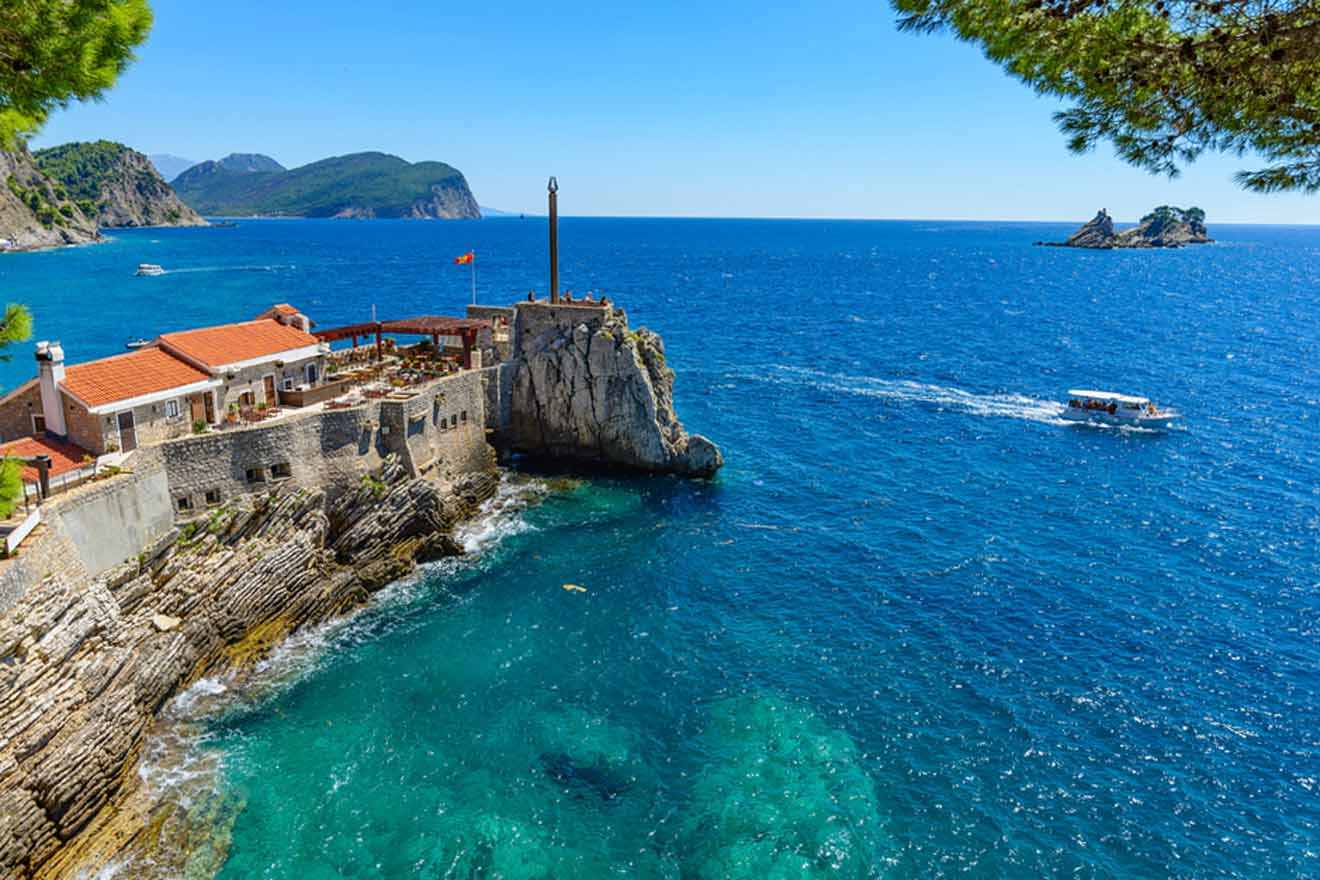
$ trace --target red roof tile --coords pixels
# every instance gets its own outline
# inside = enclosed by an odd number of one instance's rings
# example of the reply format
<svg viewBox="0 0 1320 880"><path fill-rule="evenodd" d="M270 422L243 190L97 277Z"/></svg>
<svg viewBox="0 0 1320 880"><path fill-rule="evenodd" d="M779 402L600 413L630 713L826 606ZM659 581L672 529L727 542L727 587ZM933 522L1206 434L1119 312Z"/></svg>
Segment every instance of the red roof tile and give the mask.
<svg viewBox="0 0 1320 880"><path fill-rule="evenodd" d="M30 458L42 454L49 455L51 459L50 477L55 477L83 467L83 458L90 454L73 444L44 437L26 437L0 444L0 457ZM34 483L40 478L35 467L23 467L22 472L23 481Z"/></svg>
<svg viewBox="0 0 1320 880"><path fill-rule="evenodd" d="M211 368L272 355L318 343L317 338L297 328L283 324L273 319L259 319L246 322L165 334L160 337L161 344Z"/></svg>
<svg viewBox="0 0 1320 880"><path fill-rule="evenodd" d="M151 347L128 353L66 367L65 377L61 387L89 406L97 406L196 383L210 378L207 374L159 348Z"/></svg>

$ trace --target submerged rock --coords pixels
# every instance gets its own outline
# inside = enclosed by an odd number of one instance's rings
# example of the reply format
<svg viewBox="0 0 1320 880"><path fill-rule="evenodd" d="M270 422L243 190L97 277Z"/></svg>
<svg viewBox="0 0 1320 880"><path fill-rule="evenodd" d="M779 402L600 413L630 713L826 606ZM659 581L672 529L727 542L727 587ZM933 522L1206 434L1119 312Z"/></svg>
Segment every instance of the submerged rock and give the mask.
<svg viewBox="0 0 1320 880"><path fill-rule="evenodd" d="M724 463L719 448L702 435L689 435L676 415L673 402L674 373L666 364L663 339L645 328L632 331L623 312L613 309L560 309L538 304L520 304L518 318L523 329L513 367L510 443L517 450L559 457L585 459L647 471L694 476L712 476ZM533 325L528 314L535 310L551 310L556 318L581 313L582 319L542 320Z"/></svg>
<svg viewBox="0 0 1320 880"><path fill-rule="evenodd" d="M809 710L774 696L735 697L714 707L712 719L696 745L707 760L695 779L680 841L685 861L694 867L692 877L726 880L738 878L878 878L889 851L873 783L863 767L857 747L844 732L831 728Z"/></svg>

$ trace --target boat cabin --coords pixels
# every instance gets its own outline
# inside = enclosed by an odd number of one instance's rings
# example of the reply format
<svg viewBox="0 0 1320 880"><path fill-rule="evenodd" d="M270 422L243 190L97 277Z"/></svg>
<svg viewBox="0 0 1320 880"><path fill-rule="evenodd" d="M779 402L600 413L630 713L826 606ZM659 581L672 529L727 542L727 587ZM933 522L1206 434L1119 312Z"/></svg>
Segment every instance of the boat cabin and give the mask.
<svg viewBox="0 0 1320 880"><path fill-rule="evenodd" d="M1154 412L1154 406L1149 398L1138 396L1126 395L1112 392L1089 390L1070 390L1068 407L1074 410L1080 409L1086 411L1104 411L1113 416L1122 412L1135 416L1143 412Z"/></svg>

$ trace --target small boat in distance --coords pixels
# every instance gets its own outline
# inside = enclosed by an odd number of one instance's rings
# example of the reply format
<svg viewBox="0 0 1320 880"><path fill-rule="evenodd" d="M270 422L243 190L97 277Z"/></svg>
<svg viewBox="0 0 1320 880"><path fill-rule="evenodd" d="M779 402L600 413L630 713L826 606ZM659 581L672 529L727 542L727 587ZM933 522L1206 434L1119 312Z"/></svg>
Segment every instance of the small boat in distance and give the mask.
<svg viewBox="0 0 1320 880"><path fill-rule="evenodd" d="M1155 430L1164 430L1179 416L1175 411L1158 408L1149 398L1106 391L1086 390L1070 390L1068 404L1061 417L1073 421L1123 427L1137 427Z"/></svg>
<svg viewBox="0 0 1320 880"><path fill-rule="evenodd" d="M151 341L144 338L137 338L131 340L126 343L126 348L130 350L136 350L151 346Z"/></svg>
<svg viewBox="0 0 1320 880"><path fill-rule="evenodd" d="M135 274L138 276L158 276L166 274L166 270L161 265L148 263L143 263L139 265Z"/></svg>

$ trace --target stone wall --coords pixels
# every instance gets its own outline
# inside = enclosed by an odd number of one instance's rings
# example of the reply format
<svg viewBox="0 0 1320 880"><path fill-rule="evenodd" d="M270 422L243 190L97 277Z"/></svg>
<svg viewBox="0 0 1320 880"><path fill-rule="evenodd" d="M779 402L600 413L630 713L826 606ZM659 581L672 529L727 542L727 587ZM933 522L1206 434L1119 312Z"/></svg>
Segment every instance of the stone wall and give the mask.
<svg viewBox="0 0 1320 880"><path fill-rule="evenodd" d="M102 426L104 417L95 416L64 394L59 394L63 409L68 440L95 455L100 455L106 452L106 436ZM116 438L116 432L112 427L109 431L109 438Z"/></svg>
<svg viewBox="0 0 1320 880"><path fill-rule="evenodd" d="M0 562L0 613L15 603L34 585L50 577L60 577L70 583L83 583L130 559L171 530L174 520L163 461L155 450L145 450L134 456L130 470L108 479L87 483L42 504L42 523L21 546L15 558Z"/></svg>
<svg viewBox="0 0 1320 880"><path fill-rule="evenodd" d="M513 323L511 344L512 348L511 357L516 358L523 356L525 342L547 333L561 331L586 323L589 331L594 332L608 319L616 314L626 323L626 318L621 311L611 306L576 304L551 304L547 302L517 302L514 307L515 317Z"/></svg>
<svg viewBox="0 0 1320 880"><path fill-rule="evenodd" d="M489 464L485 438L485 397L481 371L468 371L441 379L420 388L416 396L406 401L382 401L380 419L388 449L398 453L412 475L426 475L444 482L452 482L462 474L480 470Z"/></svg>
<svg viewBox="0 0 1320 880"><path fill-rule="evenodd" d="M513 364L503 363L480 370L484 397L485 424L487 429L498 435L509 427L511 420L512 382L514 374Z"/></svg>
<svg viewBox="0 0 1320 880"><path fill-rule="evenodd" d="M513 307L501 307L474 305L468 305L466 315L471 318L491 321L491 331L482 331L478 337L479 348L483 351L483 365L487 366L497 363L507 362L512 357L512 330L515 314Z"/></svg>
<svg viewBox="0 0 1320 880"><path fill-rule="evenodd" d="M13 391L0 402L0 443L34 435L32 415L42 413L39 383L31 379L29 384L21 386Z"/></svg>
<svg viewBox="0 0 1320 880"><path fill-rule="evenodd" d="M104 481L87 484L43 506L43 518L63 529L87 573L94 577L136 556L142 549L169 532L175 522L165 472L160 457L151 450L145 450L133 458L130 472Z"/></svg>
<svg viewBox="0 0 1320 880"><path fill-rule="evenodd" d="M184 514L220 504L237 496L264 490L269 483L288 478L301 485L318 487L354 479L380 465L385 452L376 429L379 422L378 403L367 403L350 409L296 414L262 425L191 436L162 444L159 448L168 477L169 492L176 510Z"/></svg>

